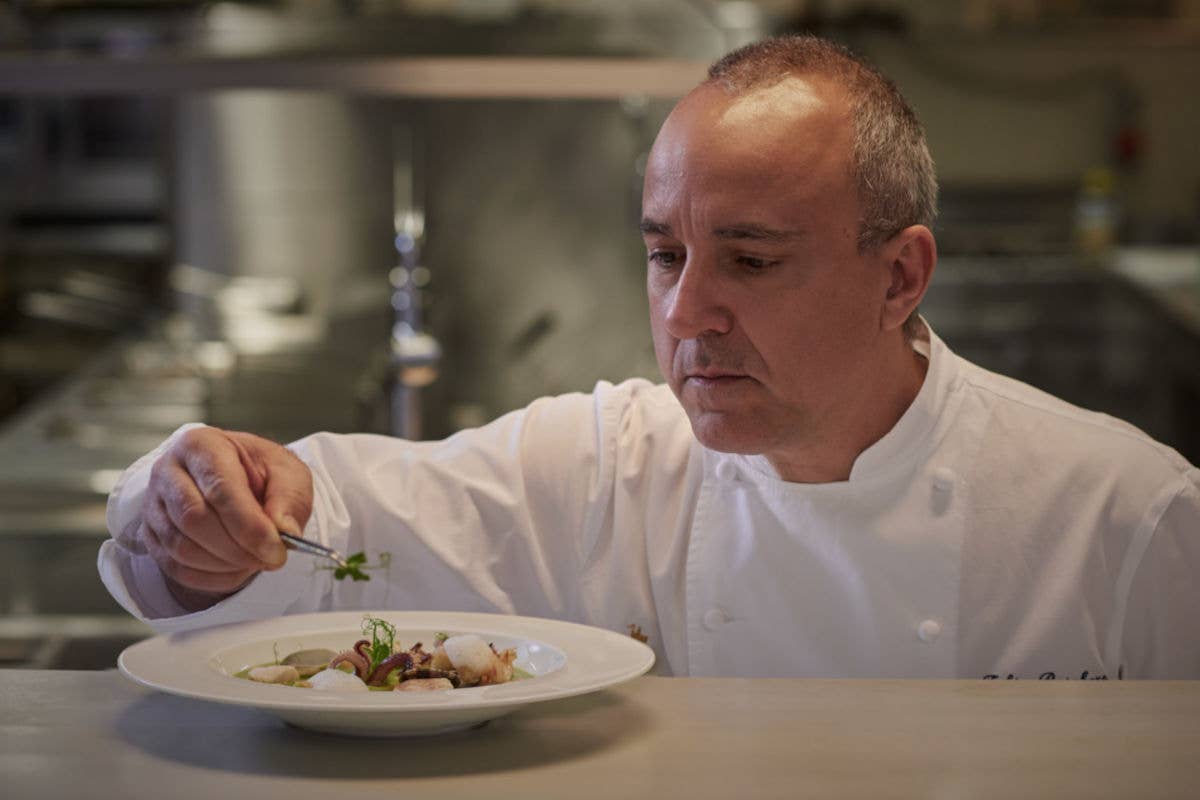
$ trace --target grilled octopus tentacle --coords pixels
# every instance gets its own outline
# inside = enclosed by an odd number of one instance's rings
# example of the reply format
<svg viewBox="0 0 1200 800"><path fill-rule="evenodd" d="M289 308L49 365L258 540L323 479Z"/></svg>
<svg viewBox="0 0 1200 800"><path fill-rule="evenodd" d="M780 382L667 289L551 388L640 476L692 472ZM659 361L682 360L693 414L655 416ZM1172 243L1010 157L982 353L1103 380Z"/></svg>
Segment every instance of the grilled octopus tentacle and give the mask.
<svg viewBox="0 0 1200 800"><path fill-rule="evenodd" d="M368 647L370 643L364 639L355 643L353 649L339 653L330 660L327 668L334 668L343 663L349 663L354 667L355 675L366 682L370 662L369 657L359 647Z"/></svg>
<svg viewBox="0 0 1200 800"><path fill-rule="evenodd" d="M404 650L393 654L379 663L371 673L370 677L365 680L368 685L378 686L383 684L391 671L399 669L404 670L410 669L413 665L412 655Z"/></svg>
<svg viewBox="0 0 1200 800"><path fill-rule="evenodd" d="M413 655L414 666L418 667L423 666L429 666L434 654L426 652L423 648L422 643L418 642L407 651Z"/></svg>

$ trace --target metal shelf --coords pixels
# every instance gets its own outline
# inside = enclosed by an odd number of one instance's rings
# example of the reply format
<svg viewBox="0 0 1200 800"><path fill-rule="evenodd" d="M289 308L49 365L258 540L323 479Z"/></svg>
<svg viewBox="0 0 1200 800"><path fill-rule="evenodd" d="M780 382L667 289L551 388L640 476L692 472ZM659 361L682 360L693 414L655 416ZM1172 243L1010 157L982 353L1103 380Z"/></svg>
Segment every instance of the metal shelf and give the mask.
<svg viewBox="0 0 1200 800"><path fill-rule="evenodd" d="M58 95L147 95L235 89L317 90L390 97L472 99L565 99L610 100L635 95L670 98L681 96L706 77L707 62L677 59L517 57L272 56L268 57L166 56L123 59L30 53L0 55L0 95L33 96Z"/></svg>

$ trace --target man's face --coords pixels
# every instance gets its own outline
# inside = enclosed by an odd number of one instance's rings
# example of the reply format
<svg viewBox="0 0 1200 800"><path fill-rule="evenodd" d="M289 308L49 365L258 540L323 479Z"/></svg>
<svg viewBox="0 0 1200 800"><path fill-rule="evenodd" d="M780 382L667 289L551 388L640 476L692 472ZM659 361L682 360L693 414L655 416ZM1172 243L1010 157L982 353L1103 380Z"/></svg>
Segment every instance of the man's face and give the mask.
<svg viewBox="0 0 1200 800"><path fill-rule="evenodd" d="M657 364L688 414L697 439L714 450L784 457L816 449L854 423L854 409L871 390L883 350L880 317L891 277L879 257L858 253L859 203L850 175L852 126L841 91L822 79L793 77L771 87L732 96L712 84L699 87L679 104L665 123L651 151L645 175L642 228L648 255L647 283Z"/></svg>

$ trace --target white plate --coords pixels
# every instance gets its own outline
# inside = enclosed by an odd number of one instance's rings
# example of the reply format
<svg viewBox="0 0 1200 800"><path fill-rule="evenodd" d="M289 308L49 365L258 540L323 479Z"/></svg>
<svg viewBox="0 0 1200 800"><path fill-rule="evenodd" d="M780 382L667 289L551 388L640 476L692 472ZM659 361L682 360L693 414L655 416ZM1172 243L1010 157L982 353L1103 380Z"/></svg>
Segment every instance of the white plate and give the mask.
<svg viewBox="0 0 1200 800"><path fill-rule="evenodd" d="M355 611L287 616L152 638L124 649L117 662L122 673L139 684L171 694L221 703L260 708L297 726L334 733L369 736L394 736L432 734L470 727L532 703L575 696L612 686L644 674L654 663L654 651L634 639L607 630L547 619L475 613L435 612ZM500 649L515 647L519 653L515 664L535 677L500 685L415 693L388 692L342 693L256 683L233 676L248 666L272 662L293 651L308 648L347 649L362 636L361 623L365 614L385 619L397 627L397 639L405 649L418 641L430 644L435 633L476 633Z"/></svg>

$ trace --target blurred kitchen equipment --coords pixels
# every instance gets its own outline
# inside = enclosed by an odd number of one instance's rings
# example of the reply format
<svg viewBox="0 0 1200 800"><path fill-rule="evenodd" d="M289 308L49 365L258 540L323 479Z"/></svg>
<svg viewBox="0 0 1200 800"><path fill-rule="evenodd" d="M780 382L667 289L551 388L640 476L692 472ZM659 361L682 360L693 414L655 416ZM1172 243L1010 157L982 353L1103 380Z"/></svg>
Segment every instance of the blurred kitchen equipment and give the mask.
<svg viewBox="0 0 1200 800"><path fill-rule="evenodd" d="M420 390L436 379L442 354L440 344L423 326L422 289L429 281L429 269L423 265L421 257L425 228L424 204L422 199L423 185L418 181L422 159L417 137L411 127L398 125L395 129L393 149L393 174L394 242L399 264L388 273L392 289L391 302L394 313L391 337L392 370L389 383L389 431L394 435L413 440L421 437L421 415Z"/></svg>

